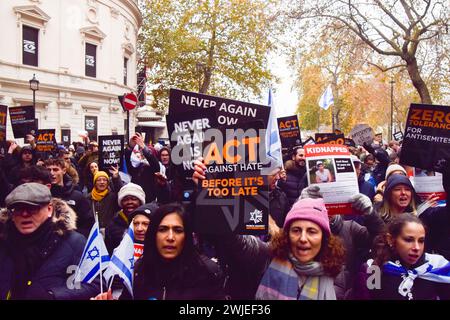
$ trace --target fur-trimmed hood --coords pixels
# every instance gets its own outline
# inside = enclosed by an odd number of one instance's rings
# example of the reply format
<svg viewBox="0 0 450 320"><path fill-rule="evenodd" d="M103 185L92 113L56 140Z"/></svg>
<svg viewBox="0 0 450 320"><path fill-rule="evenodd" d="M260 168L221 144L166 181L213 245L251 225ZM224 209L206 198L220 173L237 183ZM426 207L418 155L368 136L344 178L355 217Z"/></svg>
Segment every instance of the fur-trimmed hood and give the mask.
<svg viewBox="0 0 450 320"><path fill-rule="evenodd" d="M72 230L76 230L77 226L77 215L73 209L64 201L58 198L53 198L51 202L54 208L52 218L51 216L52 221L56 226L56 231L60 236L64 235L68 231ZM6 232L6 225L9 219L6 207L0 210L0 239L4 239L7 237Z"/></svg>

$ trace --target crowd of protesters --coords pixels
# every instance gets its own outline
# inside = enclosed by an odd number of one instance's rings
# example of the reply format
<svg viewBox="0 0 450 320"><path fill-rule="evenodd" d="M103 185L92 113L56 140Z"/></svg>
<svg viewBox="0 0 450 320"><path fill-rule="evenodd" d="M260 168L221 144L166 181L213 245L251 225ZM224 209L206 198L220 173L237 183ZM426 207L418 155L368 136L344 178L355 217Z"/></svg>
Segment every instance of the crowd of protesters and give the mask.
<svg viewBox="0 0 450 320"><path fill-rule="evenodd" d="M51 155L37 153L31 136L27 145L20 147L13 141L8 141L7 152L0 159L0 213L0 299L114 299L110 290L100 294L100 278L77 289L68 286L68 267L79 264L91 227L98 218L101 233L110 254L120 243L129 225L134 228L135 242L144 245L144 253L135 263L132 294L123 289L120 299L259 299L304 300L386 299L450 299L450 277L448 273L450 254L450 209L449 205L438 206L434 195L424 200L419 198L409 178L410 168L399 163L401 144L396 141L386 144L376 138L373 143L350 149L360 193L351 198L352 215L329 215L319 186L307 184L305 152L300 145L284 154L284 164L279 163L268 176L269 192L269 235L262 237L229 234L205 236L194 231L195 201L184 201L186 181L170 160L170 147L158 144L149 146L138 132L128 141L124 154L124 168L113 166L103 171L99 167L98 142L76 143L66 147L59 145L56 153ZM438 170L443 173L443 188L450 195L450 159L445 159ZM206 167L200 157L196 162L192 180L194 184L205 178ZM374 289L367 284L373 265L380 269L380 286ZM429 277L430 266L447 268L447 276ZM333 176L323 174L323 179L333 181ZM317 172L323 172L319 162Z"/></svg>

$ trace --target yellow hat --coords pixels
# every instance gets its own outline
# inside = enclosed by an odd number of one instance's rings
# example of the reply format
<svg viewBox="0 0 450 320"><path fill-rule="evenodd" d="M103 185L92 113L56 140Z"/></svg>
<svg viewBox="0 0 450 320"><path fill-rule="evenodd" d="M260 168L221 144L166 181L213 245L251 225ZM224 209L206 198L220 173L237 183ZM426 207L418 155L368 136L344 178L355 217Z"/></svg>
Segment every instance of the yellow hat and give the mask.
<svg viewBox="0 0 450 320"><path fill-rule="evenodd" d="M109 175L104 171L98 171L94 176L93 183L95 184L97 179L100 177L105 177L108 181L109 179Z"/></svg>

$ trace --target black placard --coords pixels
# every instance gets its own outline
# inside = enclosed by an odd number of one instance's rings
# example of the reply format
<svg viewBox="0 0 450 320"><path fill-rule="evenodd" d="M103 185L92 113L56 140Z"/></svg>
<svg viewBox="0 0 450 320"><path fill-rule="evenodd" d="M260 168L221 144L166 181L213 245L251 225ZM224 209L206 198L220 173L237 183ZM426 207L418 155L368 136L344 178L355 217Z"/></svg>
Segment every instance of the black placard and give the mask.
<svg viewBox="0 0 450 320"><path fill-rule="evenodd" d="M297 114L292 116L284 117L277 119L280 138L282 147L288 149L302 144L300 129Z"/></svg>
<svg viewBox="0 0 450 320"><path fill-rule="evenodd" d="M4 105L0 105L0 155L5 155L7 151L6 148L6 142L7 140L6 135L7 131L6 127L7 123L7 113L8 107Z"/></svg>
<svg viewBox="0 0 450 320"><path fill-rule="evenodd" d="M124 135L111 135L107 136L98 136L99 152L99 161L98 165L100 170L106 171L112 166L116 166L120 169L122 166L124 147Z"/></svg>
<svg viewBox="0 0 450 320"><path fill-rule="evenodd" d="M442 159L450 159L450 106L421 104L411 104L408 114L404 135L400 159L400 163L419 168L434 171L438 161Z"/></svg>
<svg viewBox="0 0 450 320"><path fill-rule="evenodd" d="M36 146L35 151L41 153L52 153L56 151L56 144L57 146L55 135L55 129L41 129L36 132L35 136L35 140Z"/></svg>
<svg viewBox="0 0 450 320"><path fill-rule="evenodd" d="M16 138L24 138L28 134L35 134L37 129L35 125L35 111L33 106L22 106L20 107L10 107L9 110L10 118L14 136Z"/></svg>
<svg viewBox="0 0 450 320"><path fill-rule="evenodd" d="M351 159L345 158L335 158L334 160L335 162L336 172L339 173L354 172L351 161Z"/></svg>
<svg viewBox="0 0 450 320"><path fill-rule="evenodd" d="M61 129L61 141L64 146L67 147L71 144L71 130L69 129Z"/></svg>
<svg viewBox="0 0 450 320"><path fill-rule="evenodd" d="M394 140L399 141L403 140L403 133L400 131L398 131L393 134Z"/></svg>
<svg viewBox="0 0 450 320"><path fill-rule="evenodd" d="M260 159L260 152L251 153L256 149L263 148L262 153L265 158L265 140L260 135L267 126L270 109L266 106L179 90L172 89L170 93L169 112L166 118L172 147L171 161L175 163L180 161L179 152L183 146L187 148L185 153L187 161L192 161L200 156L204 156L207 166L206 179L202 182L196 201L196 230L201 233L212 234L234 233L245 234L266 234L268 229L268 192L267 178L261 175L261 164L265 159ZM239 130L249 133L246 137L242 136L236 139L232 136ZM219 180L223 182L228 181L231 185L217 185L213 182ZM212 131L217 138L208 138ZM244 154L239 151L241 147L246 148ZM190 167L184 168L191 174Z"/></svg>

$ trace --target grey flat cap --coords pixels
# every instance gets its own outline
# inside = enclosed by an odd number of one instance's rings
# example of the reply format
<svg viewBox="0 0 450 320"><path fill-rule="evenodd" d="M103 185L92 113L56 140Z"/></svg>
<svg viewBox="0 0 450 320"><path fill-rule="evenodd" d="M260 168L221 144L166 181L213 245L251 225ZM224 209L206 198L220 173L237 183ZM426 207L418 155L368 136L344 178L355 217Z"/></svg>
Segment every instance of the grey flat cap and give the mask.
<svg viewBox="0 0 450 320"><path fill-rule="evenodd" d="M18 186L6 197L5 202L6 206L9 208L14 205L20 203L36 206L47 204L51 201L52 197L50 190L47 186L42 184L32 182L30 183L26 183Z"/></svg>

